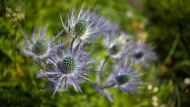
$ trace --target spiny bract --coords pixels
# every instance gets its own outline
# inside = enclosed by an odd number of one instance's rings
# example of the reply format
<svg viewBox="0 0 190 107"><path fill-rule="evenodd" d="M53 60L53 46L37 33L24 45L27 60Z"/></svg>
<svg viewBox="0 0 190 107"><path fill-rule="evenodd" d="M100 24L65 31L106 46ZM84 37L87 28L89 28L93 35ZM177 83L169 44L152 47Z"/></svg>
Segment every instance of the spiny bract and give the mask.
<svg viewBox="0 0 190 107"><path fill-rule="evenodd" d="M109 24L110 31L106 34L106 38L104 39L103 43L107 51L107 54L111 57L118 60L124 59L128 58L128 57L130 53L130 48L128 44L130 43L126 42L126 36L124 35L120 35L119 31L119 27L118 26L113 24Z"/></svg>
<svg viewBox="0 0 190 107"><path fill-rule="evenodd" d="M83 10L83 8L84 2L79 11L80 12L75 12L75 6L73 7L72 12L67 14L67 18L65 24L62 20L61 14L60 17L63 27L70 36L74 38L79 38L81 40L85 42L87 42L93 37L97 37L103 34L106 34L108 30L109 30L106 22L103 16L99 16L96 14L96 10L98 9L94 9L91 13L90 10L92 8L88 7L86 11Z"/></svg>
<svg viewBox="0 0 190 107"><path fill-rule="evenodd" d="M37 39L36 35L37 37L37 31L35 27L34 30L32 34L31 40L29 40L26 34L22 31L21 32L23 33L25 41L26 48L20 47L20 48L23 53L24 54L28 56L30 56L35 60L39 59L42 60L46 59L57 54L57 50L61 45L62 47L62 43L57 45L53 45L53 43L55 40L63 31L62 31L55 36L51 41L45 38L46 34L46 29L45 24L42 28L41 33L40 31L40 35Z"/></svg>
<svg viewBox="0 0 190 107"><path fill-rule="evenodd" d="M148 65L146 61L155 61L157 60L157 56L153 49L155 48L151 45L153 44L149 44L144 41L140 40L136 41L132 41L131 44L132 48L133 46L132 51L132 60L137 63L140 63L147 67L148 67Z"/></svg>
<svg viewBox="0 0 190 107"><path fill-rule="evenodd" d="M70 47L67 48L67 50L61 49L61 50L60 54L55 56L50 59L48 59L49 62L56 66L57 69L51 69L50 71L42 72L38 72L36 77L39 78L46 78L51 82L43 89L55 88L54 93L62 86L65 89L67 85L68 86L72 85L75 89L80 91L81 92L83 91L80 89L79 82L81 79L90 80L86 77L88 72L97 72L94 70L89 70L88 68L89 64L92 64L99 60L90 60L90 58L91 54L86 54L88 53L84 52L85 44L84 46L80 46L75 47L72 51ZM54 85L51 84L55 83L54 84ZM46 88L47 87L49 88Z"/></svg>

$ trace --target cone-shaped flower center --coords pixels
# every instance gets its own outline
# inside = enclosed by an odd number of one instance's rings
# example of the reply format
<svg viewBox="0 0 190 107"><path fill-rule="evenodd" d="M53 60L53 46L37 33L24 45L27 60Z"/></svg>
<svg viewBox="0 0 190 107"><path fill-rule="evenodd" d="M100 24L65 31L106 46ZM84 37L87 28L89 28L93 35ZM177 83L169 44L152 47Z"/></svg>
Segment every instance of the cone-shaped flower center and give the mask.
<svg viewBox="0 0 190 107"><path fill-rule="evenodd" d="M114 45L109 49L109 53L112 55L114 55L118 53L119 53L119 52L121 49L121 45L120 44L116 44Z"/></svg>
<svg viewBox="0 0 190 107"><path fill-rule="evenodd" d="M84 20L80 20L75 24L74 28L74 32L77 37L80 37L84 35L87 29L87 22Z"/></svg>
<svg viewBox="0 0 190 107"><path fill-rule="evenodd" d="M37 55L40 56L44 55L44 53L45 55L48 49L48 45L47 41L43 40L44 39L39 39L34 45L32 48L32 52Z"/></svg>
<svg viewBox="0 0 190 107"><path fill-rule="evenodd" d="M76 66L76 62L74 58L72 56L68 56L66 57L62 60L62 64L60 65L62 65L63 73L66 74L71 73L75 70Z"/></svg>
<svg viewBox="0 0 190 107"><path fill-rule="evenodd" d="M137 59L139 59L143 57L144 56L144 52L140 51L137 53L135 53L134 57Z"/></svg>
<svg viewBox="0 0 190 107"><path fill-rule="evenodd" d="M122 85L130 81L131 81L131 76L126 74L122 74L124 75L120 75L116 76L116 80L120 86L121 85Z"/></svg>

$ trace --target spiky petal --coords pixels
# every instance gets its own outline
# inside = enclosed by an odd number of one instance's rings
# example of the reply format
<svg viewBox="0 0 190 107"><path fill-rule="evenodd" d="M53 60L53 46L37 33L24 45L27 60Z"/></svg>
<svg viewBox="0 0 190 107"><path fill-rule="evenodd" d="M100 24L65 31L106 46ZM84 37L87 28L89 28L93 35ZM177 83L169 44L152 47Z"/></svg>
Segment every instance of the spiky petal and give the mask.
<svg viewBox="0 0 190 107"><path fill-rule="evenodd" d="M51 83L44 88L45 89L49 89L49 85L52 89L53 87L55 88L54 93L60 88L63 87L65 90L67 86L72 86L78 91L82 92L81 87L80 89L79 83L81 79L89 80L87 77L87 72L88 72L92 71L88 69L89 64L92 64L96 62L98 60L90 60L89 56L90 57L91 55L84 52L84 48L82 45L81 47L77 47L77 50L76 47L72 50L71 51L69 46L67 49L68 50L61 49L61 50L60 54L55 56L50 59L49 58L49 62L56 66L57 67L55 67L49 71L45 72L40 72L35 75L39 78L45 78L49 80L50 82ZM56 68L58 69L55 69Z"/></svg>
<svg viewBox="0 0 190 107"><path fill-rule="evenodd" d="M154 51L154 46L153 48L152 44L147 43L141 40L137 40L139 41L134 41L130 44L132 44L132 60L137 63L140 63L147 67L148 67L147 61L156 61L158 58L155 52Z"/></svg>
<svg viewBox="0 0 190 107"><path fill-rule="evenodd" d="M65 24L62 20L61 14L60 17L63 27L70 36L74 38L76 37L83 41L83 42L87 42L91 39L90 38L99 36L106 33L108 31L107 24L103 16L99 16L96 14L96 10L98 9L94 9L91 13L90 11L91 7L88 7L86 11L83 10L84 2L79 11L80 12L75 12L75 5L73 8L71 13L67 13L67 18Z"/></svg>
<svg viewBox="0 0 190 107"><path fill-rule="evenodd" d="M104 39L103 43L107 50L108 55L111 56L111 57L116 59L119 60L128 58L128 57L130 54L130 48L129 44L126 40L126 36L125 35L121 35L119 29L119 27L118 26L113 24L109 24L110 31L106 34L106 38Z"/></svg>
<svg viewBox="0 0 190 107"><path fill-rule="evenodd" d="M24 35L24 39L26 47L27 48L21 47L20 48L23 53L24 54L28 56L30 56L35 60L39 59L42 60L52 56L56 54L57 54L57 50L61 45L62 47L62 43L57 45L55 45L53 44L54 40L64 31L62 31L55 36L52 40L49 40L45 38L46 34L46 29L45 24L42 28L41 33L40 31L40 35L39 37L35 37L37 36L37 31L35 27L32 35L31 40L29 40L27 35L21 30L22 34Z"/></svg>
<svg viewBox="0 0 190 107"><path fill-rule="evenodd" d="M139 85L144 84L146 84L140 81L139 80L139 76L141 76L145 74L143 73L138 74L137 72L139 68L138 68L134 70L131 69L131 65L132 67L133 63L128 64L127 60L123 66L122 63L118 63L115 68L114 72L111 74L110 75L106 84L109 84L114 81L115 83L114 87L117 88L119 88L122 92L127 93L133 94L134 93L141 93L137 90L142 86Z"/></svg>

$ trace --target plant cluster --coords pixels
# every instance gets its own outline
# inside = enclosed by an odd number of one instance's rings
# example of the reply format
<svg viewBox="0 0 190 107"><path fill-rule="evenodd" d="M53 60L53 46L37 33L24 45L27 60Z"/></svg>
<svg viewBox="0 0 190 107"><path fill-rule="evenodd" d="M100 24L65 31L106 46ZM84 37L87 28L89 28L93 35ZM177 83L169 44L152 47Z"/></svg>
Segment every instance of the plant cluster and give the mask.
<svg viewBox="0 0 190 107"><path fill-rule="evenodd" d="M142 85L147 83L142 82L139 77L145 73L138 73L138 71L142 66L147 67L149 66L147 61L156 61L157 59L156 53L153 50L152 44L147 44L146 41L140 40L135 40L132 36L128 35L120 30L120 28L116 25L107 21L104 17L97 14L97 8L92 11L90 6L85 10L83 4L77 12L74 5L71 13L66 13L66 20L64 23L60 14L61 23L64 29L53 38L49 40L46 36L46 25L43 26L38 38L37 29L35 28L31 36L31 41L28 37L22 30L23 35L24 35L26 47L20 47L21 51L26 55L32 57L33 60L38 64L40 68L36 74L36 78L45 78L50 82L42 90L54 88L54 94L61 89L65 90L69 87L72 86L78 91L82 92L82 90L79 85L90 80L88 76L90 72L96 74L96 84L98 92L106 96L109 100L109 101L113 102L112 98L107 88L115 88L119 89L124 93L140 93L139 89ZM104 36L102 43L107 53L106 57L101 59L92 59L91 57L93 54L86 51L86 47L95 43L92 38L100 38L100 36ZM56 39L65 31L70 38L69 42L66 41L58 43L57 44ZM105 70L108 59L114 63L114 69L109 73ZM94 64L98 64L100 62L99 68L91 68L90 65Z"/></svg>

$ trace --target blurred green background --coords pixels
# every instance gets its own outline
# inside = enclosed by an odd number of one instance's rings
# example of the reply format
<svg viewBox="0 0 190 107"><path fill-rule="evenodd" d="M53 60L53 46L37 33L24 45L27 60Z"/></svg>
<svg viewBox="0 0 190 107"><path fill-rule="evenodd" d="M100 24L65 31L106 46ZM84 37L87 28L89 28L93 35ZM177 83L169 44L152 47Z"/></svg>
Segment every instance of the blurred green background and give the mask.
<svg viewBox="0 0 190 107"><path fill-rule="evenodd" d="M60 92L53 95L53 90L38 91L43 88L48 81L44 79L35 79L35 73L39 67L28 57L23 55L19 49L19 45L23 45L23 37L20 31L20 28L29 35L31 34L35 25L40 31L42 24L43 26L46 22L48 25L47 31L49 35L54 35L63 29L59 16L60 13L65 21L66 11L71 11L75 1L78 10L84 1L82 0L5 0L0 0L0 55L1 59L0 66L0 106L5 107L13 106L30 107L30 106L37 107L49 107L53 106L66 107L70 106L71 107L190 107L190 0L85 0L85 9L92 4L92 8L98 7L98 14L104 14L107 20L120 25L121 29L131 35L133 35L137 38L144 39L152 43L156 46L155 50L159 56L159 60L156 64L151 62L149 68L145 68L141 71L147 73L142 78L142 80L149 83L142 90L143 94L126 95L119 91L117 93L114 98L114 103L110 103L105 97L100 96L95 90L92 83L88 82L82 85L83 94L75 92L73 88L68 89L67 92ZM116 90L110 90L113 96L115 94ZM62 41L64 41L64 34L62 34ZM94 47L98 49L102 47Z"/></svg>

